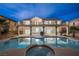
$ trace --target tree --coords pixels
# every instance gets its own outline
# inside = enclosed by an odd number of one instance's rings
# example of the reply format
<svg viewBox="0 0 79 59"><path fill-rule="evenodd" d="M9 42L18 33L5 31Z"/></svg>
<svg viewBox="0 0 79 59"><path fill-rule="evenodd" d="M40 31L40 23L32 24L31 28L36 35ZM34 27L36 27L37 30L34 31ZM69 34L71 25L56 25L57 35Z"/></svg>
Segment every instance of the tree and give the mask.
<svg viewBox="0 0 79 59"><path fill-rule="evenodd" d="M62 27L64 28L61 28L60 33L62 35L66 33L66 28Z"/></svg>
<svg viewBox="0 0 79 59"><path fill-rule="evenodd" d="M69 30L69 33L72 33L74 38L75 36L76 26L71 26Z"/></svg>

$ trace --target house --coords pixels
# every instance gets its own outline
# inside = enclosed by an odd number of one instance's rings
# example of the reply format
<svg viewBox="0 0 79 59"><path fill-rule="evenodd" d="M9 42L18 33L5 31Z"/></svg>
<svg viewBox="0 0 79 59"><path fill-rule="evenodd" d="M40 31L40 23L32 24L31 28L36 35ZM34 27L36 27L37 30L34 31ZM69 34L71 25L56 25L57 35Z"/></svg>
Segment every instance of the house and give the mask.
<svg viewBox="0 0 79 59"><path fill-rule="evenodd" d="M56 19L57 18L49 19L45 19L37 17L36 17L29 19L25 19L21 22L19 22L20 24L18 27L18 34L21 35L22 34L26 36L40 36L40 32L44 32L44 35L47 36L52 36L61 35L60 31L63 25L62 24L62 20ZM68 28L67 25L66 27Z"/></svg>
<svg viewBox="0 0 79 59"><path fill-rule="evenodd" d="M74 36L79 37L79 18L75 18L77 19L73 19L73 20L69 22L69 28L71 28L70 31L71 31L70 35Z"/></svg>
<svg viewBox="0 0 79 59"><path fill-rule="evenodd" d="M0 16L0 33L4 34L2 33L6 34L4 33L13 33L17 31L17 22L16 22L11 19L7 18L3 16Z"/></svg>

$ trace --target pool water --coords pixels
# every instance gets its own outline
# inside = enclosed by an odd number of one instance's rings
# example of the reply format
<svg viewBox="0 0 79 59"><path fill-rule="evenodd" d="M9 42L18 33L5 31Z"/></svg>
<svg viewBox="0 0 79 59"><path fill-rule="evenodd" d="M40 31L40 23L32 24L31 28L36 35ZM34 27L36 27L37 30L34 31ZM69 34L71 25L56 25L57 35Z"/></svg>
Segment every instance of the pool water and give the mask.
<svg viewBox="0 0 79 59"><path fill-rule="evenodd" d="M0 41L0 51L4 51L10 49L16 48L17 49L23 48L27 48L31 45L44 45L42 44L47 45L48 45L54 48L72 48L78 50L79 50L79 40L70 39L65 37L46 37L42 38L15 38L8 40L4 42Z"/></svg>

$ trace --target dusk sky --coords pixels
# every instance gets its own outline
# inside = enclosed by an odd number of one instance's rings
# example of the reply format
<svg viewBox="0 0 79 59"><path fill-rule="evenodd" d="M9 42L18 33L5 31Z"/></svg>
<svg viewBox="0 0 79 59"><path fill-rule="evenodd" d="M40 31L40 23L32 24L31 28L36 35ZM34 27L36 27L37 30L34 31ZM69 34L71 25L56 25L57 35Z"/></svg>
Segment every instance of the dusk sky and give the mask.
<svg viewBox="0 0 79 59"><path fill-rule="evenodd" d="M20 21L24 19L31 18L36 16L37 17L46 18L50 19L51 18L57 18L65 21L69 21L75 19L75 18L79 18L79 4L70 4L72 3L68 4L69 3L64 4L60 3L60 4L53 3L45 4L38 3L40 4L36 3L38 4L34 3L36 4L30 3L31 4L27 3L20 4L22 3L15 3L17 4L13 3L9 3L5 4L6 3L2 4L4 3L0 4L0 15L10 18L17 21Z"/></svg>

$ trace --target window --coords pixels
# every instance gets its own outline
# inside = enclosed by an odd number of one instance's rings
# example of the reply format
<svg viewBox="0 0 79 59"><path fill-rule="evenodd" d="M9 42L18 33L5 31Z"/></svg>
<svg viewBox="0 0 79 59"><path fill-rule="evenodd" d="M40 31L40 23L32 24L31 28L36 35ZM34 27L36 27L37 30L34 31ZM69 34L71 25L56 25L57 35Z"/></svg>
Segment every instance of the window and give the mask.
<svg viewBox="0 0 79 59"><path fill-rule="evenodd" d="M51 21L49 21L49 24L51 24Z"/></svg>
<svg viewBox="0 0 79 59"><path fill-rule="evenodd" d="M24 34L26 34L28 37L30 34L30 27L25 27L23 28Z"/></svg>
<svg viewBox="0 0 79 59"><path fill-rule="evenodd" d="M47 24L45 25L49 24L48 21L45 21L44 24Z"/></svg>
<svg viewBox="0 0 79 59"><path fill-rule="evenodd" d="M55 25L56 24L54 20L50 21L45 21L44 24L49 25Z"/></svg>
<svg viewBox="0 0 79 59"><path fill-rule="evenodd" d="M60 25L61 23L61 21L57 21L57 24Z"/></svg>
<svg viewBox="0 0 79 59"><path fill-rule="evenodd" d="M56 31L55 27L45 27L45 35L55 35Z"/></svg>
<svg viewBox="0 0 79 59"><path fill-rule="evenodd" d="M30 25L30 21L23 21L23 24L26 25Z"/></svg>
<svg viewBox="0 0 79 59"><path fill-rule="evenodd" d="M39 17L34 17L32 20L32 24L35 25L39 25L43 24L42 19L38 18Z"/></svg>
<svg viewBox="0 0 79 59"><path fill-rule="evenodd" d="M43 29L42 27L32 27L32 35L40 35L40 32L44 30Z"/></svg>

